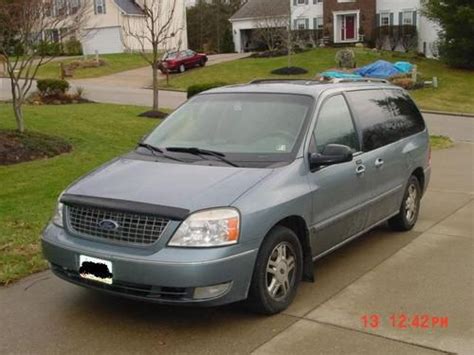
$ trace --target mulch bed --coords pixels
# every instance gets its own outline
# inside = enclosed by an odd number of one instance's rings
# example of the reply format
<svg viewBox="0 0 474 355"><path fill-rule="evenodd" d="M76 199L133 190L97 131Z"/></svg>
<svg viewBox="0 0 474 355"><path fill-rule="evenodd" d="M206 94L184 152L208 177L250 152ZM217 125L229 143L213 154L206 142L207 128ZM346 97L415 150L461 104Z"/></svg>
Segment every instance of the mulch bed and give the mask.
<svg viewBox="0 0 474 355"><path fill-rule="evenodd" d="M170 114L161 111L157 111L151 110L152 111L147 111L138 115L140 117L150 118L157 119L164 119Z"/></svg>
<svg viewBox="0 0 474 355"><path fill-rule="evenodd" d="M294 67L284 67L276 69L270 72L273 74L282 75L292 75L305 74L309 72L305 69L300 67L296 67L292 66Z"/></svg>
<svg viewBox="0 0 474 355"><path fill-rule="evenodd" d="M0 130L0 165L9 165L24 162L49 158L72 151L72 147L70 143L63 139L58 137L50 136L34 132L19 133L18 131L8 130Z"/></svg>

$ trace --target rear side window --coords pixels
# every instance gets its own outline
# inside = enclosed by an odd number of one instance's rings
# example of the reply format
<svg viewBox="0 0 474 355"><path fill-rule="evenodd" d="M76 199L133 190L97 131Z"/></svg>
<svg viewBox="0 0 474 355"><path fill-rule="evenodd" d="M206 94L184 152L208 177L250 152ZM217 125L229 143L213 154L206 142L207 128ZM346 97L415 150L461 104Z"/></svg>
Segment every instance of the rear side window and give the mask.
<svg viewBox="0 0 474 355"><path fill-rule="evenodd" d="M400 90L386 90L387 96L388 104L391 109L392 115L392 124L398 133L400 139L421 132L426 128L421 114L412 99L404 92Z"/></svg>
<svg viewBox="0 0 474 355"><path fill-rule="evenodd" d="M316 144L316 150L318 153L322 153L327 144L339 144L348 146L353 149L354 152L359 151L359 145L357 136L349 109L343 96L342 95L338 95L329 98L324 102L320 111L314 133L314 136ZM315 148L310 147L310 151Z"/></svg>
<svg viewBox="0 0 474 355"><path fill-rule="evenodd" d="M358 119L362 136L363 151L370 151L399 140L406 137L424 130L424 123L420 113L416 106L407 94L400 90L366 90L362 91L355 91L347 93L352 108Z"/></svg>

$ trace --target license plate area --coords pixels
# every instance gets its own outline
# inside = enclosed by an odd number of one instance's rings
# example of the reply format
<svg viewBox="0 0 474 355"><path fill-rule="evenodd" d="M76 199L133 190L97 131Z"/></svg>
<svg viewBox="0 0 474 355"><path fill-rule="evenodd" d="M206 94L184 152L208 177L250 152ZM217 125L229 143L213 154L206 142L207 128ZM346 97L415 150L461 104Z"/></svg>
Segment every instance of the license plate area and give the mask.
<svg viewBox="0 0 474 355"><path fill-rule="evenodd" d="M112 262L110 261L83 255L79 255L79 273L82 278L99 282L107 284L112 284L113 271L112 266Z"/></svg>

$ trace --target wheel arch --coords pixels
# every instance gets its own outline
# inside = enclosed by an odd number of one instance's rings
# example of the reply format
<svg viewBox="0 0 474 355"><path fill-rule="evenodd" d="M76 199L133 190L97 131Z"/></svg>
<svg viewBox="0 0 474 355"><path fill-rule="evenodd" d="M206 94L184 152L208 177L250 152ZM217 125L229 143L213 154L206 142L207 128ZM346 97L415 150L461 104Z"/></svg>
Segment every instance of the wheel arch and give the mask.
<svg viewBox="0 0 474 355"><path fill-rule="evenodd" d="M420 188L423 193L425 190L425 176L424 171L422 167L417 167L412 173L410 176L414 176L417 178L420 185Z"/></svg>
<svg viewBox="0 0 474 355"><path fill-rule="evenodd" d="M302 248L303 256L303 281L314 282L314 275L311 246L308 227L306 222L304 218L296 215L292 215L284 218L275 223L270 230L277 226L282 226L287 228L293 231L297 236L300 242Z"/></svg>

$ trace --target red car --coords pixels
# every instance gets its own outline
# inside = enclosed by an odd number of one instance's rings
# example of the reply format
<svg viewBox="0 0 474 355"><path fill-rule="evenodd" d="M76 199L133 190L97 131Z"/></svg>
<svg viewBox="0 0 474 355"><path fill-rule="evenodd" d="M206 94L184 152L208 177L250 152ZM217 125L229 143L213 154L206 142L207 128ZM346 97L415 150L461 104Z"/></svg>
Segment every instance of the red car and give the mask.
<svg viewBox="0 0 474 355"><path fill-rule="evenodd" d="M198 66L204 67L208 59L206 54L196 52L192 50L185 50L181 51L168 52L164 55L159 65L159 69L160 69L162 73L166 73L167 69L170 72L176 71L182 73L187 69L189 69Z"/></svg>

